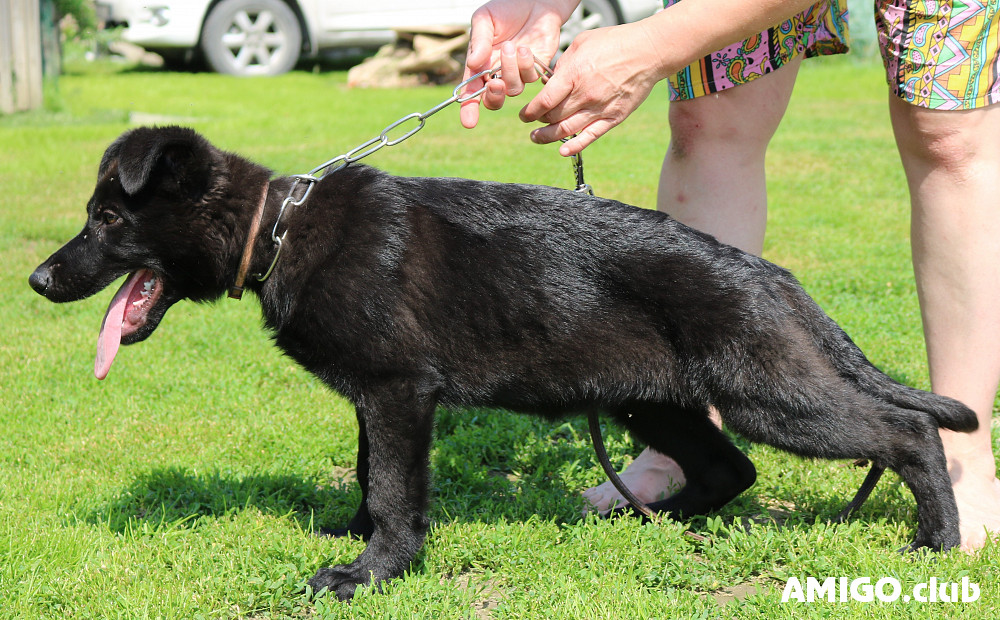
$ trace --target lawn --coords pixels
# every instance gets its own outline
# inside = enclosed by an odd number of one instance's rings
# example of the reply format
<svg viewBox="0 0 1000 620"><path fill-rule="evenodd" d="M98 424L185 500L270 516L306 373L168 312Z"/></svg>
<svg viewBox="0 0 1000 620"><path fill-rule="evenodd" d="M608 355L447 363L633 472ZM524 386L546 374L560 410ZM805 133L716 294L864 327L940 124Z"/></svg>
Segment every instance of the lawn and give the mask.
<svg viewBox="0 0 1000 620"><path fill-rule="evenodd" d="M180 123L193 126L223 148L240 152L282 173L301 173L361 143L406 113L425 111L451 94L448 88L390 91L348 90L343 71L297 72L276 78L240 80L220 76L104 68L64 76L48 111L0 119L0 330L0 618L411 618L820 618L996 618L1000 602L997 548L932 557L896 554L914 535L913 497L894 474L887 475L863 510L846 525L828 525L865 473L847 463L808 461L742 442L759 470L758 483L716 516L655 524L582 518L578 491L603 480L581 419L554 424L491 410L441 411L433 456L432 530L408 575L379 592L361 591L352 605L306 599L300 589L320 566L349 561L363 548L356 540L322 538L313 531L346 523L361 496L353 477L357 427L351 406L279 354L261 328L256 300L178 304L149 341L123 350L108 380L98 383L91 371L98 327L112 291L72 305L53 305L28 289L30 270L79 230L102 151L120 132L139 123ZM881 69L874 61L838 60L807 63L769 157L770 213L766 257L793 270L814 297L880 366L898 380L928 388L917 302L909 260L908 201L888 122ZM551 148L532 145L512 103L471 132L461 129L454 110L438 113L417 136L366 161L396 174L448 176L572 186L571 166ZM667 137L666 92L660 88L627 122L584 152L588 180L600 194L650 208ZM905 594L922 582L971 580L982 589L976 602L781 602L786 581L809 578L897 578ZM642 448L611 425L605 439L619 469Z"/></svg>

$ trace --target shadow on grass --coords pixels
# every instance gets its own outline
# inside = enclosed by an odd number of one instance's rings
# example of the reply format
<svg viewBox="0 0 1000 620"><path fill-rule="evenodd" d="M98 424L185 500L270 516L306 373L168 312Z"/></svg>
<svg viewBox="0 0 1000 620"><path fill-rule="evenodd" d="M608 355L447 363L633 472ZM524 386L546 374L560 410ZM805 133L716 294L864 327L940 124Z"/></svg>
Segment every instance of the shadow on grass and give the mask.
<svg viewBox="0 0 1000 620"><path fill-rule="evenodd" d="M182 467L156 468L135 478L130 485L93 512L90 521L104 523L112 531L120 533L128 531L138 522L152 525L156 529L193 526L202 518L218 518L252 508L268 515L279 516L291 515L304 529L330 527L347 522L360 500L360 490L354 485L329 486L310 478L291 475L256 475L238 476L219 473L194 473Z"/></svg>
<svg viewBox="0 0 1000 620"><path fill-rule="evenodd" d="M560 522L579 521L583 504L579 493L599 470L583 419L557 423L502 411L471 410L454 412L440 410L431 462L430 518L436 521L517 522L535 517ZM291 517L307 530L334 529L345 526L361 501L360 489L351 469L337 468L320 477L261 473L195 472L181 465L153 469L138 475L121 490L88 511L87 521L106 524L111 531L125 532L140 522L156 529L194 526L201 518L219 518L251 508L267 515ZM636 455L639 449L622 429L608 423L604 437L617 468L622 469L625 455Z"/></svg>
<svg viewBox="0 0 1000 620"><path fill-rule="evenodd" d="M434 451L432 455L432 484L429 516L436 522L519 522L535 518L563 523L578 522L584 505L579 492L594 481L597 465L584 419L571 419L561 424L498 410L439 411ZM111 531L125 533L139 523L154 529L195 526L201 518L221 518L252 508L266 515L291 517L305 530L319 531L341 528L350 520L362 497L352 470L340 469L321 479L305 476L273 474L243 475L216 472L196 473L181 467L156 468L135 478L126 488L91 512L90 521L106 524ZM726 522L738 517L782 528L786 520L794 523L833 518L850 499L814 496L782 499L777 506L761 504L761 498L751 491L735 499L717 514ZM635 456L641 449L622 428L608 422L604 429L605 440L616 469L622 470L626 456ZM882 513L870 504L885 508L874 496L867 508L851 520L866 520ZM695 531L704 529L705 516L686 520ZM746 453L752 453L753 445L735 436L733 441ZM597 473L596 481L603 481L603 473Z"/></svg>

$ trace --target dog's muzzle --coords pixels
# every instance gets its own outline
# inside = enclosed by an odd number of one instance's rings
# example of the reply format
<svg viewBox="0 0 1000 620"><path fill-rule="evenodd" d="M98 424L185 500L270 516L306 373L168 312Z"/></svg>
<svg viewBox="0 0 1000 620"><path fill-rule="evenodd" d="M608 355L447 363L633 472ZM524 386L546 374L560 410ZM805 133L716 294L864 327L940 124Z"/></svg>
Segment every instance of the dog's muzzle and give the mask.
<svg viewBox="0 0 1000 620"><path fill-rule="evenodd" d="M53 279L51 269L48 265L42 264L29 276L29 283L33 290L39 294L48 297L47 293L52 285Z"/></svg>

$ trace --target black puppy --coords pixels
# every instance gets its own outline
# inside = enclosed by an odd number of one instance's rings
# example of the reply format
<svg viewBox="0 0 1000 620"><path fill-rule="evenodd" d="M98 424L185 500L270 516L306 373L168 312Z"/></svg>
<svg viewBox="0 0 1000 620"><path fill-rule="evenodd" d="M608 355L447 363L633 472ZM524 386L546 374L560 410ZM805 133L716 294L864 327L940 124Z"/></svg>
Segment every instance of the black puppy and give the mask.
<svg viewBox="0 0 1000 620"><path fill-rule="evenodd" d="M787 271L684 226L663 214L553 188L462 180L395 177L354 164L317 182L304 205L289 209L277 227L286 234L280 259L268 280L248 279L278 346L355 405L360 429L357 472L364 500L347 528L370 542L352 564L320 569L309 584L348 599L359 584L377 583L403 574L425 538L432 417L437 404L491 406L553 417L602 409L652 447L674 458L686 472L687 484L678 494L651 507L671 515L689 516L719 508L755 482L754 465L708 420L709 407L717 408L728 427L749 439L809 457L865 459L897 471L918 502L918 524L913 547L947 549L959 543L957 511L938 434L939 427L962 431L976 429L975 413L956 401L900 385L878 371ZM74 301L97 293L124 274L132 273L110 305L100 340L96 373L106 375L118 346L148 338L171 305L182 299L216 300L235 282L246 244L252 252L249 273L264 273L275 256L270 233L292 179L269 180L271 171L216 148L190 129L139 128L123 134L104 153L84 230L40 266L29 278L34 289L54 302ZM263 208L261 227L254 226L257 209Z"/></svg>

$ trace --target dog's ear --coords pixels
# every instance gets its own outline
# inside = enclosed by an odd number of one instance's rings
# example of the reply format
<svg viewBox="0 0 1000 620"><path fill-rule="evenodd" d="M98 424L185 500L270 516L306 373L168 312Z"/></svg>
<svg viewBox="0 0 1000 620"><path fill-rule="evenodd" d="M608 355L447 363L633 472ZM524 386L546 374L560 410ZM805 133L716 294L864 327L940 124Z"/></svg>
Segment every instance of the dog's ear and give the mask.
<svg viewBox="0 0 1000 620"><path fill-rule="evenodd" d="M212 150L205 139L192 130L180 127L162 127L158 128L140 128L125 133L109 146L104 155L99 170L99 175L103 176L112 163L117 161L118 177L125 192L129 195L135 195L146 186L158 166L162 166L169 175L176 177L178 183L190 190L198 188L203 175L194 174L199 162L213 161L213 157L203 155Z"/></svg>

